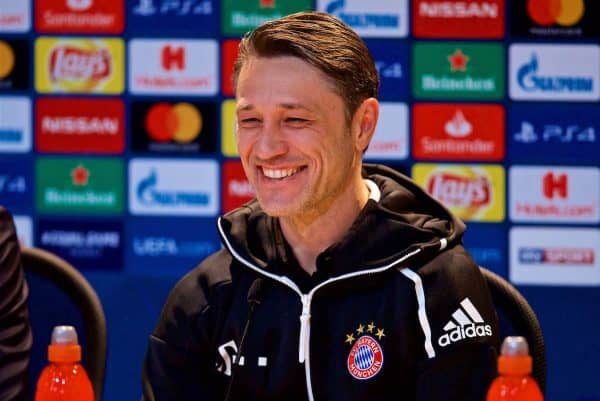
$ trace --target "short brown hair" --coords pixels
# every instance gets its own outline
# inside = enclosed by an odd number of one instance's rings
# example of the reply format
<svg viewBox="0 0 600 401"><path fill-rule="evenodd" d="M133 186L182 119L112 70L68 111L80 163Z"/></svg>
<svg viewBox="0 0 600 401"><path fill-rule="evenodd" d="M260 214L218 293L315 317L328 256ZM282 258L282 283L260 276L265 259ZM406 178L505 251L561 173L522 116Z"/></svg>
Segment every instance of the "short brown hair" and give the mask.
<svg viewBox="0 0 600 401"><path fill-rule="evenodd" d="M335 90L344 100L346 117L349 122L362 101L370 97L377 97L379 83L379 79L373 58L363 40L349 27L341 21L327 13L310 11L291 14L265 23L244 35L239 46L239 54L234 66L233 83L236 90L238 76L245 62L252 57L295 56L309 63L324 73L331 81Z"/></svg>

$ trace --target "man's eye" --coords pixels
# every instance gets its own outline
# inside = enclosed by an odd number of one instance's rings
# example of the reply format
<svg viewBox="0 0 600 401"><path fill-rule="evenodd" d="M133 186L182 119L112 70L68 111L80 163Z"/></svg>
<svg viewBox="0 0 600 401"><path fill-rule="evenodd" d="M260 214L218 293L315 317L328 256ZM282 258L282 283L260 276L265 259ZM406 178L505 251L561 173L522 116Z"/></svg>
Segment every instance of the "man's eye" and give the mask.
<svg viewBox="0 0 600 401"><path fill-rule="evenodd" d="M245 124L255 124L260 122L260 120L256 118L245 118L240 120L240 123Z"/></svg>
<svg viewBox="0 0 600 401"><path fill-rule="evenodd" d="M288 117L290 118L286 118L286 122L291 123L304 123L308 121L308 120L302 118L296 117Z"/></svg>

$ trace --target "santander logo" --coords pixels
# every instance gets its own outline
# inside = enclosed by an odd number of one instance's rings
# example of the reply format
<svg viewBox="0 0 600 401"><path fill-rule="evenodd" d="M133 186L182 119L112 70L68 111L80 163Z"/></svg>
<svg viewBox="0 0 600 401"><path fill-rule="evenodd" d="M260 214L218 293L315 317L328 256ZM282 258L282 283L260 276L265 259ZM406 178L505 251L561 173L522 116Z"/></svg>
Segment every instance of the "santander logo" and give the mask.
<svg viewBox="0 0 600 401"><path fill-rule="evenodd" d="M491 184L485 176L467 177L447 172L441 172L431 176L427 184L427 189L430 194L448 207L479 207L491 204Z"/></svg>
<svg viewBox="0 0 600 401"><path fill-rule="evenodd" d="M457 110L451 120L447 121L444 127L445 132L452 137L458 138L462 138L470 135L472 131L473 127L471 123L467 120L461 110Z"/></svg>
<svg viewBox="0 0 600 401"><path fill-rule="evenodd" d="M66 4L68 8L74 11L84 11L90 8L93 4L93 0L66 0Z"/></svg>
<svg viewBox="0 0 600 401"><path fill-rule="evenodd" d="M49 67L51 79L56 82L61 80L96 81L107 78L111 75L111 54L105 49L85 50L78 47L65 45L54 48L51 53L49 59Z"/></svg>

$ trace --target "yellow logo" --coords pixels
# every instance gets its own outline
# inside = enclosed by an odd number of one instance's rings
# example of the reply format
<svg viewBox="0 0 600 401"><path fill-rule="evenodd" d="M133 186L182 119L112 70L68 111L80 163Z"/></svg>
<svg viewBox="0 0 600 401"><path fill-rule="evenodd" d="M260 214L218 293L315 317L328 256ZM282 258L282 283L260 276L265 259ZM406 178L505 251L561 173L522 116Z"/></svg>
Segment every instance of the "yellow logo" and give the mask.
<svg viewBox="0 0 600 401"><path fill-rule="evenodd" d="M113 38L55 38L43 37L36 40L35 49L36 62L35 66L36 88L38 92L47 93L57 92L78 93L98 93L119 94L123 92L124 86L124 47L121 39Z"/></svg>
<svg viewBox="0 0 600 401"><path fill-rule="evenodd" d="M14 67L15 62L15 58L14 54L10 45L4 41L0 41L0 79L4 78L11 73Z"/></svg>
<svg viewBox="0 0 600 401"><path fill-rule="evenodd" d="M223 155L229 157L235 157L239 156L236 143L235 132L236 119L235 110L235 100L225 100L222 104L221 115L222 135L221 146Z"/></svg>
<svg viewBox="0 0 600 401"><path fill-rule="evenodd" d="M418 163L413 166L412 174L415 181L420 185L431 195L452 211L455 215L464 220L498 222L503 221L505 214L505 186L504 169L498 165L480 165L434 164Z"/></svg>

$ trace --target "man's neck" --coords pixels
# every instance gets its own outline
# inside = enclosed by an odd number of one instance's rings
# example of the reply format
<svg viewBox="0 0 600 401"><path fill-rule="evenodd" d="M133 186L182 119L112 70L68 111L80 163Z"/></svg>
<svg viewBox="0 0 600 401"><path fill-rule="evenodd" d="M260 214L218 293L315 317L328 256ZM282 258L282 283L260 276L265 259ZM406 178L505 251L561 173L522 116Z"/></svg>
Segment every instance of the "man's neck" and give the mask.
<svg viewBox="0 0 600 401"><path fill-rule="evenodd" d="M319 254L333 244L337 242L347 233L369 198L369 189L362 183L356 188L351 188L343 194L325 210L318 213L316 217L310 218L294 218L290 217L280 218L280 223L283 234L290 245L299 263L306 272L312 275L316 270L316 260Z"/></svg>

